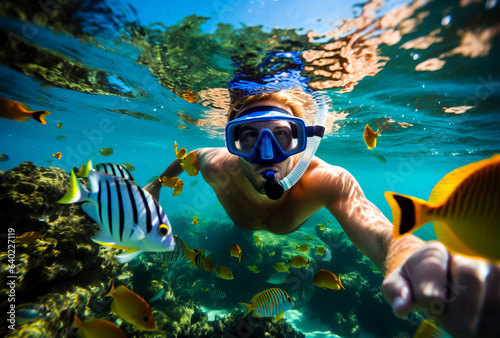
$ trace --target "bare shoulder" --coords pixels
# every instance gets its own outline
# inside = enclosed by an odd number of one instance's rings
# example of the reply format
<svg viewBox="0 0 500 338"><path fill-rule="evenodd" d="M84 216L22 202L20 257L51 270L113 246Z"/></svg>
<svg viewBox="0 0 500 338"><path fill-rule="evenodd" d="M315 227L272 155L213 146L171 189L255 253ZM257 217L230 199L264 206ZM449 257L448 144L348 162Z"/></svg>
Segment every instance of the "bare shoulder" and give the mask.
<svg viewBox="0 0 500 338"><path fill-rule="evenodd" d="M337 199L345 197L354 193L362 193L358 183L352 174L344 168L327 163L317 157L314 157L303 177L304 183L316 193L326 197L331 201Z"/></svg>
<svg viewBox="0 0 500 338"><path fill-rule="evenodd" d="M235 168L239 168L239 165L237 157L229 153L226 148L219 147L221 148L200 148L193 151L196 155L199 163L200 171L208 183L212 181L217 177L219 177L221 172L226 172Z"/></svg>

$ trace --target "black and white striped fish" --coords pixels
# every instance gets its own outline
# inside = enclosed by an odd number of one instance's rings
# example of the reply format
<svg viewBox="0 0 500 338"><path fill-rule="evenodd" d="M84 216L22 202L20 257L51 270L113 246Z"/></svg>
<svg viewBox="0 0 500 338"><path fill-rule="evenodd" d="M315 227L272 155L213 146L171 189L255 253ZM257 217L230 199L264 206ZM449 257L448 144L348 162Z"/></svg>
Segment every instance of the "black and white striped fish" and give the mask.
<svg viewBox="0 0 500 338"><path fill-rule="evenodd" d="M121 177L113 176L96 171L92 171L88 173L91 191L87 190L80 182L71 169L71 186L69 190L58 203L67 204L83 202L82 209L95 221L99 224L102 228L92 240L98 244L121 249L126 251L116 257L122 263L128 262L144 251L155 252L172 251L175 246L172 230L167 216L161 207L153 197L134 183Z"/></svg>
<svg viewBox="0 0 500 338"><path fill-rule="evenodd" d="M100 172L130 180L130 181L134 182L134 179L132 175L127 168L121 165L119 165L111 163L100 163L93 166L95 170Z"/></svg>
<svg viewBox="0 0 500 338"><path fill-rule="evenodd" d="M210 292L213 298L218 299L222 299L226 297L226 293L223 290L219 289L211 289Z"/></svg>
<svg viewBox="0 0 500 338"><path fill-rule="evenodd" d="M89 173L94 170L110 175L120 177L129 180L133 182L135 181L132 175L126 167L124 166L111 163L100 163L92 166L92 160L88 160L87 165L81 165L81 169L75 174L79 177L88 177ZM76 171L76 166L75 169Z"/></svg>
<svg viewBox="0 0 500 338"><path fill-rule="evenodd" d="M175 245L175 246L174 250L160 253L160 258L163 264L172 264L180 261L185 258L185 247L183 242L178 236L174 235Z"/></svg>

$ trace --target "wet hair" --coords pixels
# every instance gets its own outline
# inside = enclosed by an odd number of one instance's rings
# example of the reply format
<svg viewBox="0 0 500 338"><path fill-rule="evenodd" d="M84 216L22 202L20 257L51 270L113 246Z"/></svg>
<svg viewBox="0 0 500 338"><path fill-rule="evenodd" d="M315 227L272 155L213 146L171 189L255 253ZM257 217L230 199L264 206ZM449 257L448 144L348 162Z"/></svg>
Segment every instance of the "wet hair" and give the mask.
<svg viewBox="0 0 500 338"><path fill-rule="evenodd" d="M240 98L231 103L228 113L228 122L234 119L235 115L245 106L256 102L268 100L274 100L291 108L293 115L302 118L316 111L316 104L314 99L309 93L305 93L303 89L299 87L296 87L292 89L282 90L271 93L264 93L243 97Z"/></svg>

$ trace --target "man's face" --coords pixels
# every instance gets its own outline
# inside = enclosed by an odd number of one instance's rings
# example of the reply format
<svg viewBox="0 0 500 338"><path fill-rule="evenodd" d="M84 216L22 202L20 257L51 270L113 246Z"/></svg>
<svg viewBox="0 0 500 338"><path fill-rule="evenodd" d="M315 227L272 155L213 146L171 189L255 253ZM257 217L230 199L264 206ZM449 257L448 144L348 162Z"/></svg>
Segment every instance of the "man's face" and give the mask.
<svg viewBox="0 0 500 338"><path fill-rule="evenodd" d="M248 147L249 152L252 150L262 130L267 129L271 132L284 151L290 146L291 134L290 124L285 121L265 121L252 123L252 128L246 128L239 131L239 140L242 148ZM292 169L291 156L282 162L274 163L254 164L239 156L240 166L245 175L259 193L265 194L264 185L266 181L264 177L264 172L271 170L275 172L275 178L279 180L283 179ZM262 106L275 106L286 110L292 114L291 108L276 101L267 100L247 105L240 112L236 114L236 119L246 110L253 107Z"/></svg>

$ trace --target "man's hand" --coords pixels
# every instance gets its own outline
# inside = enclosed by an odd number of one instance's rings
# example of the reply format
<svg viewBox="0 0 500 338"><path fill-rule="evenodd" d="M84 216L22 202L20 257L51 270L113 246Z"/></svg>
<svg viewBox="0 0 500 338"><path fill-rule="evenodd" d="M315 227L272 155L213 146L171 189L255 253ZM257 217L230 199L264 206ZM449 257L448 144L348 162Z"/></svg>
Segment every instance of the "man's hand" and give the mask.
<svg viewBox="0 0 500 338"><path fill-rule="evenodd" d="M492 264L487 262L449 253L443 244L439 242L431 242L412 254L401 266L390 273L385 279L382 285L382 292L387 301L392 305L395 315L401 317L406 315L411 311L424 311L430 319L441 325L453 336L467 336L500 337L500 264Z"/></svg>

